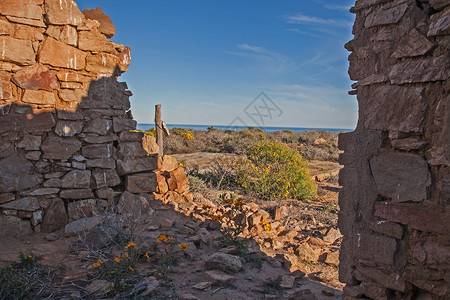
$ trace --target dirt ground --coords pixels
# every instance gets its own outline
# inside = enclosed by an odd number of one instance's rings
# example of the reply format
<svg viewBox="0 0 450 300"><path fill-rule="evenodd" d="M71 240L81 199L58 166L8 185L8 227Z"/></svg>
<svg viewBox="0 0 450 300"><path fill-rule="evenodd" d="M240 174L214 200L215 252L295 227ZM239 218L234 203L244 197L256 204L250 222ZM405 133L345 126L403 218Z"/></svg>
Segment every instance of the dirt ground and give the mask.
<svg viewBox="0 0 450 300"><path fill-rule="evenodd" d="M161 261L156 260L157 253L152 253L152 261L138 261L132 290L110 297L105 297L106 281L98 280L89 268L93 261L92 253L76 248L81 236L66 234L62 231L51 234L40 233L12 238L4 238L0 240L0 263L2 267L17 261L20 253L36 258L39 264L46 266L46 270L53 270L53 274L46 287L37 298L72 299L162 299L338 299L342 293L342 285L338 281L338 267L323 262L305 261L299 262L299 271L291 272L286 257L294 254L288 249L283 258L283 250L275 250L262 242L257 250L242 258L243 268L238 272L230 274L220 273L222 277L231 276L228 282L218 284L211 276L207 262L215 253L228 252L214 240L221 233L191 215L187 216L174 210L171 206L155 200L151 202L154 212L148 227L138 235L137 248L141 247L143 251L148 251L160 235L166 235L180 243L188 243L194 241L196 246L185 252L179 251L174 254L176 258L167 276L157 276L155 270L161 270ZM318 193L322 200L308 203L296 201L258 201L258 199L245 199L246 202L254 202L273 216L277 208L287 207L289 214L283 221L287 230L298 230L297 239L305 241L322 238L331 228L336 228L337 218L337 198L340 188L337 182L337 176L340 166L332 162L310 161L310 174L318 179ZM194 153L174 155L188 169L196 165L202 170L208 170L216 160L236 160L240 156L233 154L209 153ZM339 253L340 239L333 243L324 245L328 252ZM291 288L280 288L280 281L295 278ZM209 241L198 240L199 232L206 232L211 237ZM211 197L222 191L209 190L204 196ZM139 291L135 290L137 286L145 286ZM255 245L254 241L250 240L248 245ZM186 226L191 229L184 233ZM170 226L166 226L169 219Z"/></svg>

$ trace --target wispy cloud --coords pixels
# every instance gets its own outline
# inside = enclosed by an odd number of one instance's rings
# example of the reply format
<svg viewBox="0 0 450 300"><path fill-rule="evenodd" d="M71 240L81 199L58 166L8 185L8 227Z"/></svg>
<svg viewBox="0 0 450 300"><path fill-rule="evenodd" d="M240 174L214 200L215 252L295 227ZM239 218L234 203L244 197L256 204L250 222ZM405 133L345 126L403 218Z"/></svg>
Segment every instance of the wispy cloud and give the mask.
<svg viewBox="0 0 450 300"><path fill-rule="evenodd" d="M341 2L347 2L347 4L339 3L341 4L329 3L329 1L319 0L314 0L312 1L318 4L327 9L332 10L348 11L351 8L354 1L349 0L343 1Z"/></svg>
<svg viewBox="0 0 450 300"><path fill-rule="evenodd" d="M326 19L313 16L307 16L300 12L296 15L290 16L286 16L286 19L287 23L292 24L306 24L327 25L332 25L342 27L348 27L352 26L352 22L346 20L338 19Z"/></svg>
<svg viewBox="0 0 450 300"><path fill-rule="evenodd" d="M248 58L252 60L256 63L255 67L264 71L264 74L272 75L282 73L288 71L290 68L290 59L286 56L276 52L267 49L262 47L251 45L245 43L237 45L237 51L229 51L226 53L233 55Z"/></svg>

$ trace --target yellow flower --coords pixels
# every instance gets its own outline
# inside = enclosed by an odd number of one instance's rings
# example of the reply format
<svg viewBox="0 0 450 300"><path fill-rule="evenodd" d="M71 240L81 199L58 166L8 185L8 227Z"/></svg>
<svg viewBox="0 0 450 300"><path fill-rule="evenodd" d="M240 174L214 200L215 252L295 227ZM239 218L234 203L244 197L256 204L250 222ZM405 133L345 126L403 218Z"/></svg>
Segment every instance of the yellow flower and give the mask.
<svg viewBox="0 0 450 300"><path fill-rule="evenodd" d="M185 243L181 243L180 246L181 250L185 251L187 249L187 245Z"/></svg>
<svg viewBox="0 0 450 300"><path fill-rule="evenodd" d="M147 252L146 252L144 256L148 259L150 259L150 258Z"/></svg>
<svg viewBox="0 0 450 300"><path fill-rule="evenodd" d="M131 267L129 267L130 272L131 271L133 271L135 270Z"/></svg>
<svg viewBox="0 0 450 300"><path fill-rule="evenodd" d="M180 162L179 165L181 167L183 167L183 163Z"/></svg>
<svg viewBox="0 0 450 300"><path fill-rule="evenodd" d="M29 254L28 258L32 258L31 254L30 256Z"/></svg>
<svg viewBox="0 0 450 300"><path fill-rule="evenodd" d="M115 262L119 263L120 261L120 260L117 256L115 259Z"/></svg>
<svg viewBox="0 0 450 300"><path fill-rule="evenodd" d="M105 263L100 259L97 261L101 264Z"/></svg>
<svg viewBox="0 0 450 300"><path fill-rule="evenodd" d="M157 242L162 242L160 241L167 242L170 240L170 237L166 237L165 235L160 235L157 240Z"/></svg>
<svg viewBox="0 0 450 300"><path fill-rule="evenodd" d="M96 268L100 266L100 263L97 262L95 263L89 267L89 269L94 268Z"/></svg>
<svg viewBox="0 0 450 300"><path fill-rule="evenodd" d="M131 242L126 246L124 247L127 248L132 247L135 248L136 246L136 244L132 242Z"/></svg>
<svg viewBox="0 0 450 300"><path fill-rule="evenodd" d="M126 255L126 258L129 258L128 252Z"/></svg>

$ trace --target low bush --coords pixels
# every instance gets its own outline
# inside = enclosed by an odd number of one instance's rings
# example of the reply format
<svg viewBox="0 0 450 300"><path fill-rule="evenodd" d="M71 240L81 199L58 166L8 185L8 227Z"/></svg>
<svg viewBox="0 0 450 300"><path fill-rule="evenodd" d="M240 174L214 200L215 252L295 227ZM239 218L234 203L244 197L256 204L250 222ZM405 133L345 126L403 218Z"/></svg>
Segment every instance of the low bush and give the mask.
<svg viewBox="0 0 450 300"><path fill-rule="evenodd" d="M308 200L316 196L316 186L314 181L309 174L306 163L298 152L279 142L273 142L263 141L249 148L247 152L247 159L242 159L236 164L237 183L247 192L255 195L264 199L288 199Z"/></svg>

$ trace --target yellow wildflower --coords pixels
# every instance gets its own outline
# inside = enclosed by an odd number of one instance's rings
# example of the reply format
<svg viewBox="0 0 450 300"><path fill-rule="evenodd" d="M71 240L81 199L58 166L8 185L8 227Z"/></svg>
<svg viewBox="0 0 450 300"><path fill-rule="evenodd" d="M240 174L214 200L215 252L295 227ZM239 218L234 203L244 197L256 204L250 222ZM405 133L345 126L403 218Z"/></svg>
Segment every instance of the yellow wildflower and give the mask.
<svg viewBox="0 0 450 300"><path fill-rule="evenodd" d="M181 250L185 251L187 249L187 245L185 243L181 243L180 246Z"/></svg>
<svg viewBox="0 0 450 300"><path fill-rule="evenodd" d="M183 167L183 163L180 162L179 165L181 167Z"/></svg>
<svg viewBox="0 0 450 300"><path fill-rule="evenodd" d="M130 265L129 269L130 271L134 271L134 270Z"/></svg>
<svg viewBox="0 0 450 300"><path fill-rule="evenodd" d="M132 242L131 242L126 246L124 247L127 248L132 247L135 248L136 246L136 244Z"/></svg>
<svg viewBox="0 0 450 300"><path fill-rule="evenodd" d="M94 268L96 268L100 266L100 263L97 262L95 263L89 267L89 269Z"/></svg>
<svg viewBox="0 0 450 300"><path fill-rule="evenodd" d="M120 261L120 260L117 256L115 259L115 262L119 263Z"/></svg>
<svg viewBox="0 0 450 300"><path fill-rule="evenodd" d="M144 256L148 259L150 259L150 258L147 252L146 252Z"/></svg>
<svg viewBox="0 0 450 300"><path fill-rule="evenodd" d="M105 263L100 259L97 261L101 264Z"/></svg>

